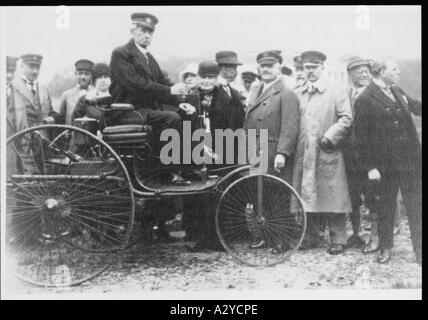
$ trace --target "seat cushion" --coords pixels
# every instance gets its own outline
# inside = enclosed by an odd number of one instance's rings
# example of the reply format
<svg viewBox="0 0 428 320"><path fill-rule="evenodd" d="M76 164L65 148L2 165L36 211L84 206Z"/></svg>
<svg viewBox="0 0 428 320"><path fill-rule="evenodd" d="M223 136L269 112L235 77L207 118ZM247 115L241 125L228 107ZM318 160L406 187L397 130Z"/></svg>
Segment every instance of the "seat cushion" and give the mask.
<svg viewBox="0 0 428 320"><path fill-rule="evenodd" d="M104 134L103 136L103 140L107 142L114 142L118 143L119 141L122 142L122 140L125 144L127 141L147 141L149 140L151 136L149 133L145 132L142 132L138 133L131 133L111 134Z"/></svg>
<svg viewBox="0 0 428 320"><path fill-rule="evenodd" d="M103 135L126 134L129 133L151 133L152 131L152 127L148 125L130 124L126 124L128 125L124 125L110 126L105 128L102 132Z"/></svg>

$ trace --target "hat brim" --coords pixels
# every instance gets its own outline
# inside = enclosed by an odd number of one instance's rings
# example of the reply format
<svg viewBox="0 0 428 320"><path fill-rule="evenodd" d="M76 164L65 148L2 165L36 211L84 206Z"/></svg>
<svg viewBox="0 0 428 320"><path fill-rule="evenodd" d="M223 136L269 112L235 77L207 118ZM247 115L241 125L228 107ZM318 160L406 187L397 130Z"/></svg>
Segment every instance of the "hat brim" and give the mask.
<svg viewBox="0 0 428 320"><path fill-rule="evenodd" d="M303 61L302 66L306 65L313 66L317 66L325 64L321 61L315 61L311 60L309 61Z"/></svg>
<svg viewBox="0 0 428 320"><path fill-rule="evenodd" d="M155 30L154 26L153 26L150 24L140 21L133 21L132 23L138 26L142 26L147 28L153 31Z"/></svg>
<svg viewBox="0 0 428 320"><path fill-rule="evenodd" d="M218 73L214 74L215 73L199 73L198 76L201 77L205 76L214 77L218 77Z"/></svg>
<svg viewBox="0 0 428 320"><path fill-rule="evenodd" d="M267 58L263 58L258 60L258 64L272 64L279 63L281 62L277 59L269 57L265 57Z"/></svg>
<svg viewBox="0 0 428 320"><path fill-rule="evenodd" d="M243 65L243 64L237 61L233 60L216 60L216 62L217 62L219 66L224 65Z"/></svg>
<svg viewBox="0 0 428 320"><path fill-rule="evenodd" d="M348 66L347 70L349 71L355 68L362 66L368 66L366 67L370 68L370 63L360 62L362 63L359 63Z"/></svg>

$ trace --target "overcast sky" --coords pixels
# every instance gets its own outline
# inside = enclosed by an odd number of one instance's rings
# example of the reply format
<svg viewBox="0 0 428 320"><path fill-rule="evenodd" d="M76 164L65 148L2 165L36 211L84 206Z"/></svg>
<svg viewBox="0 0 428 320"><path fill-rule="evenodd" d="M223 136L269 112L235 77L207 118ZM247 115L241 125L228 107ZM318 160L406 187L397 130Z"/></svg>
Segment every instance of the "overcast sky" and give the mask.
<svg viewBox="0 0 428 320"><path fill-rule="evenodd" d="M150 50L160 60L176 55L185 56L197 56L204 53L227 49L234 50L245 57L255 57L261 51L269 49L282 49L286 56L308 49L317 49L325 52L331 60L341 55L350 53L370 57L393 55L399 58L421 58L421 11L419 6L369 6L369 29L357 29L356 21L361 15L355 6L350 6L246 7L147 7L143 6L105 7L70 7L70 26L68 30L56 29L57 7L2 7L6 38L1 40L8 54L18 56L25 53L40 53L45 57L41 78L45 80L50 78L54 72L71 67L78 58L89 58L96 62L109 62L111 53L114 48L129 41L130 14L134 12L149 12L157 16L159 21Z"/></svg>

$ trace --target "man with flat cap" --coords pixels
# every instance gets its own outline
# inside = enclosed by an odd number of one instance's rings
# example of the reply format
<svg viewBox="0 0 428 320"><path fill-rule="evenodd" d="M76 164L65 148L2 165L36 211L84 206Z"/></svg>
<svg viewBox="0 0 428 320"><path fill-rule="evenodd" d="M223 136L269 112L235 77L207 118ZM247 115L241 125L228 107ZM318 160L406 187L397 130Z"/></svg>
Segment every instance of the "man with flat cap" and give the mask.
<svg viewBox="0 0 428 320"><path fill-rule="evenodd" d="M361 197L363 193L364 185L367 179L365 177L361 172L358 163L357 148L355 141L354 127L352 125L348 137L343 145L343 151L348 181L348 185L352 207L350 218L352 225L353 234L347 241L347 247L361 247L363 242L359 235L361 224L360 207L362 203ZM369 61L360 57L352 57L348 63L347 68L349 82L349 86L347 90L353 114L354 116L354 105L357 98L369 83L371 78Z"/></svg>
<svg viewBox="0 0 428 320"><path fill-rule="evenodd" d="M38 81L41 66L43 57L38 54L26 54L20 57L22 61L20 75L15 77L12 82L14 107L8 114L8 118L10 122L15 124L15 132L31 127L43 124L63 123L63 119L52 109L51 98L48 89Z"/></svg>
<svg viewBox="0 0 428 320"><path fill-rule="evenodd" d="M65 124L69 125L73 125L71 120L73 112L80 97L84 96L93 88L91 84L92 80L94 64L92 61L85 59L81 59L75 62L75 73L77 80L77 86L65 91L62 95L60 100L59 115L65 119Z"/></svg>
<svg viewBox="0 0 428 320"><path fill-rule="evenodd" d="M328 252L332 254L339 254L343 252L346 244L346 214L352 211L349 197L346 173L341 144L348 134L353 121L352 110L345 90L334 86L323 77L324 64L326 57L323 53L316 51L308 51L301 54L303 65L307 80L305 85L295 90L300 102L300 130L293 174L293 185L302 198L308 214L306 237L302 245L303 249L319 246L319 222L324 216L329 227L331 243ZM291 205L295 203L294 198Z"/></svg>
<svg viewBox="0 0 428 320"><path fill-rule="evenodd" d="M132 39L126 44L115 49L112 54L110 63L112 82L110 90L114 102L134 104L136 112L140 113L146 123L153 126L155 139L159 140L160 133L167 128L176 129L178 133L182 131L182 121L177 112L162 110L162 104L173 105L179 105L178 97L187 93L186 85L182 84L171 85L166 79L153 55L148 51L158 19L154 15L146 13L135 13L131 15L132 24L131 29ZM131 112L117 111L107 120L112 124L141 123L141 119ZM177 167L176 172L171 174L170 183L180 185L186 185L190 183L180 177Z"/></svg>
<svg viewBox="0 0 428 320"><path fill-rule="evenodd" d="M302 61L302 59L300 55L293 57L294 76L296 83L293 89L293 90L304 85L306 81L306 77L304 71Z"/></svg>
<svg viewBox="0 0 428 320"><path fill-rule="evenodd" d="M283 59L279 51L266 51L257 55L257 62L259 65L261 82L255 89L251 95L246 113L244 129L268 129L268 173L277 175L289 183L291 182L293 159L296 148L299 127L299 102L295 94L289 89L288 89L283 81L281 72ZM250 248L260 248L266 245L265 240L257 238ZM256 143L257 149L261 149L259 138ZM282 248L276 247L273 252L280 252Z"/></svg>

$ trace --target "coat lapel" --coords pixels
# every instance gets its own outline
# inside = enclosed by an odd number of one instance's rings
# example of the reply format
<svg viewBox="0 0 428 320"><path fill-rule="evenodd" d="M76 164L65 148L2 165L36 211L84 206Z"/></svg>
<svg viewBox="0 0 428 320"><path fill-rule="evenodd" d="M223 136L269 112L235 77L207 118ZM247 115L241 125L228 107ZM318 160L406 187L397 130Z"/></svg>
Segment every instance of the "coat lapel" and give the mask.
<svg viewBox="0 0 428 320"><path fill-rule="evenodd" d="M151 78L153 77L152 73L148 64L148 58L146 59L143 55L138 49L135 44L133 40L131 39L128 43L128 48L129 50L135 58L135 60L145 71L149 76Z"/></svg>
<svg viewBox="0 0 428 320"><path fill-rule="evenodd" d="M28 88L26 85L24 80L20 78L16 78L13 80L13 84L16 90L22 95L31 103L32 106L36 111L37 107L35 102L35 98L32 93Z"/></svg>
<svg viewBox="0 0 428 320"><path fill-rule="evenodd" d="M263 85L260 85L255 91L256 94L251 98L254 98L254 104L250 103L250 107L248 111L249 112L258 106L267 99L281 91L284 86L284 83L280 80L278 80L278 81L265 91L264 92L260 94L261 89L262 91Z"/></svg>
<svg viewBox="0 0 428 320"><path fill-rule="evenodd" d="M394 102L386 95L378 85L373 82L371 82L369 86L370 86L370 95L374 98L380 102L381 102L384 107L389 107L394 106Z"/></svg>
<svg viewBox="0 0 428 320"><path fill-rule="evenodd" d="M411 112L408 105L404 99L402 94L394 87L391 87L391 91L396 99L405 110L409 113L411 113Z"/></svg>

